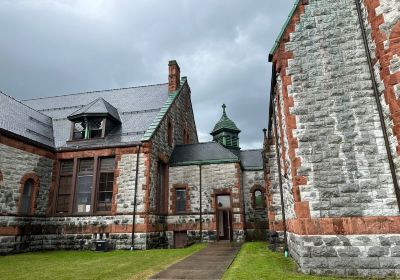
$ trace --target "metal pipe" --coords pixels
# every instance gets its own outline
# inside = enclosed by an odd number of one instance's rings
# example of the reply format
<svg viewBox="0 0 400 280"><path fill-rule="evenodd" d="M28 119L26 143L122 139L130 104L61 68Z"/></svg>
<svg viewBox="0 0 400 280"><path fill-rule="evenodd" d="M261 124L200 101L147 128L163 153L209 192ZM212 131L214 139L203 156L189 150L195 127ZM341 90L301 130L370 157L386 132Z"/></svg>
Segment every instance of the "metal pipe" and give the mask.
<svg viewBox="0 0 400 280"><path fill-rule="evenodd" d="M199 176L200 176L199 180L199 184L200 200L200 242L203 242L202 222L202 165L199 165Z"/></svg>
<svg viewBox="0 0 400 280"><path fill-rule="evenodd" d="M369 69L372 80L374 94L377 106L380 121L383 132L383 135L387 154L390 168L398 206L400 212L400 191L396 173L393 157L391 151L388 135L383 113L382 105L380 101L379 91L377 84L371 56L369 49L367 35L364 24L364 19L363 21L361 6L359 0L355 0L358 16L359 22L361 27L361 31Z"/></svg>
<svg viewBox="0 0 400 280"><path fill-rule="evenodd" d="M134 248L134 238L135 230L136 216L137 198L138 179L139 163L140 148L141 146L139 143L136 147L137 158L136 159L135 181L134 202L133 214L132 231L131 250L135 249Z"/></svg>
<svg viewBox="0 0 400 280"><path fill-rule="evenodd" d="M282 217L284 236L284 251L286 252L288 247L287 240L287 232L286 223L285 210L283 194L282 178L281 169L280 158L280 154L278 145L278 141L277 118L275 110L275 106L271 106L272 110L272 117L274 118L273 122L275 133L275 142L276 154L278 169L278 174L280 191L281 205L282 213ZM271 97L270 102L273 101L275 94L276 77L275 64L273 64L272 67L271 93Z"/></svg>

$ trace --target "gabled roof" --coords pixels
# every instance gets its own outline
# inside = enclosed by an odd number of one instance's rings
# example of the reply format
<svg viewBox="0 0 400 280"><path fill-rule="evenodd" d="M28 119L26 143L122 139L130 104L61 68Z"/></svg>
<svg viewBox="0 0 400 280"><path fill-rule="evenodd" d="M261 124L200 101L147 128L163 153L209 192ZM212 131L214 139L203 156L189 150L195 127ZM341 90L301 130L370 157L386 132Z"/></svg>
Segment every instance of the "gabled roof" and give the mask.
<svg viewBox="0 0 400 280"><path fill-rule="evenodd" d="M224 148L223 146L218 143L214 142L209 142L205 143L201 143L184 145L180 145L176 146L171 156L170 161L170 166L188 165L199 164L226 163L239 162L239 158L228 149Z"/></svg>
<svg viewBox="0 0 400 280"><path fill-rule="evenodd" d="M9 96L0 91L0 131L3 133L9 133L17 137L21 137L41 146L54 147L54 141L52 123L52 119L49 117L33 109Z"/></svg>
<svg viewBox="0 0 400 280"><path fill-rule="evenodd" d="M236 132L240 132L239 128L236 125L227 115L226 112L226 105L224 104L222 105L223 111L223 113L220 120L218 121L210 135L214 135L221 131L226 130L228 130Z"/></svg>
<svg viewBox="0 0 400 280"><path fill-rule="evenodd" d="M118 112L118 110L109 103L106 101L101 97L99 97L85 106L83 108L79 109L67 117L70 121L71 120L79 118L83 116L98 116L109 117L120 123L121 121Z"/></svg>
<svg viewBox="0 0 400 280"><path fill-rule="evenodd" d="M240 151L240 156L241 164L244 170L263 170L263 166L262 149L258 149L256 150L246 150Z"/></svg>
<svg viewBox="0 0 400 280"><path fill-rule="evenodd" d="M168 84L159 84L146 86L115 89L80 93L27 100L22 101L27 105L52 118L53 124L55 147L60 150L68 149L104 147L110 146L134 144L140 142L152 123L157 116L169 97L168 88ZM104 106L110 114L118 114L121 121L121 125L117 127L107 135L105 139L68 142L70 135L70 122L67 117L78 112L86 106L90 113L92 109L97 111L98 105ZM109 107L107 104L115 108L115 110ZM104 100L95 102L100 98ZM93 103L93 107L87 105Z"/></svg>

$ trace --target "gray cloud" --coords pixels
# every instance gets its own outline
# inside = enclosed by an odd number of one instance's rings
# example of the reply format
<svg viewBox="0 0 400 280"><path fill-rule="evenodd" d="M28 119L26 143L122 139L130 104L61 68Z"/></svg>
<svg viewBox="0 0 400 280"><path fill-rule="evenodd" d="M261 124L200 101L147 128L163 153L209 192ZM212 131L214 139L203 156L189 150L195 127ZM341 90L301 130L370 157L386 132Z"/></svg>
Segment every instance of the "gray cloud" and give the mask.
<svg viewBox="0 0 400 280"><path fill-rule="evenodd" d="M17 98L24 99L85 91L167 82L167 60L176 59L181 67L182 75L188 76L191 89L197 127L202 141L210 141L209 133L221 114L221 104L226 102L229 116L235 121L241 130L241 148L261 148L263 128L267 126L268 98L270 67L267 56L293 4L293 0L280 1L264 0L243 1L235 0L167 0L137 0L133 1L113 0L80 0L0 0L0 89Z"/></svg>

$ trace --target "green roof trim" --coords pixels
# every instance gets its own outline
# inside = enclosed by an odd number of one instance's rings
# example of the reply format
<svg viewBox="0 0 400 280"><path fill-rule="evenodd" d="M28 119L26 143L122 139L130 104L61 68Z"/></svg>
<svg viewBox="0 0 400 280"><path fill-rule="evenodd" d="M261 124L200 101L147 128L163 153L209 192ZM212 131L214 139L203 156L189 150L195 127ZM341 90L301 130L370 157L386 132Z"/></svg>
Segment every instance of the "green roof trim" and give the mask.
<svg viewBox="0 0 400 280"><path fill-rule="evenodd" d="M181 84L179 89L173 92L169 93L168 99L167 100L161 109L158 114L149 127L142 138L141 141L148 141L151 139L158 128L160 126L161 122L169 110L175 100L179 95L186 81L186 80L181 83Z"/></svg>
<svg viewBox="0 0 400 280"><path fill-rule="evenodd" d="M211 133L211 135L213 135L222 130L229 130L237 132L240 132L240 130L232 120L230 119L229 118L226 113L226 105L224 104L222 105L223 111L223 113L221 119L218 121L213 130Z"/></svg>
<svg viewBox="0 0 400 280"><path fill-rule="evenodd" d="M218 160L212 160L196 161L192 161L176 163L170 164L170 167L184 166L195 165L203 165L218 164L233 163L237 163L241 161L238 159L229 159L223 160L225 159L220 159Z"/></svg>
<svg viewBox="0 0 400 280"><path fill-rule="evenodd" d="M287 19L276 40L275 41L274 45L269 54L270 57L274 54L279 45L284 33L290 22L300 2L300 0L295 0L295 3Z"/></svg>

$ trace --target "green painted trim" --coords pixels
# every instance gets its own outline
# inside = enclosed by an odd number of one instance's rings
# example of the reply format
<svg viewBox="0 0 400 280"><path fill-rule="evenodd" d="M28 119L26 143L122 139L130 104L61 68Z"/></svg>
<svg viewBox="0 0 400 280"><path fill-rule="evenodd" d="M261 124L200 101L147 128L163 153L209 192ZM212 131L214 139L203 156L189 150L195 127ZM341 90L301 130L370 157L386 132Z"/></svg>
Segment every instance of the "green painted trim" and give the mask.
<svg viewBox="0 0 400 280"><path fill-rule="evenodd" d="M170 93L167 100L147 130L141 140L142 141L148 141L152 138L156 131L159 127L162 121L172 105L172 104L176 99L178 97L186 82L185 80L184 83L180 85L180 88L174 92Z"/></svg>
<svg viewBox="0 0 400 280"><path fill-rule="evenodd" d="M295 0L295 3L288 17L275 42L274 45L269 54L271 56L274 54L279 45L283 35L291 20L300 2L300 0Z"/></svg>
<svg viewBox="0 0 400 280"><path fill-rule="evenodd" d="M217 164L232 163L236 163L241 162L237 159L222 159L220 160L213 160L195 161L191 161L178 163L174 163L170 164L170 167L179 166L199 165L201 165Z"/></svg>

